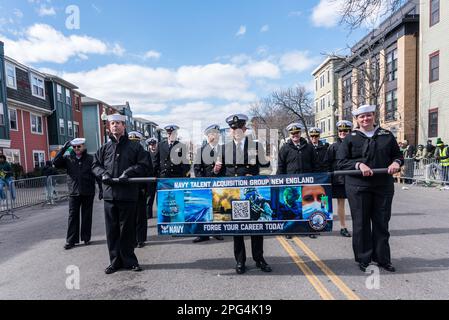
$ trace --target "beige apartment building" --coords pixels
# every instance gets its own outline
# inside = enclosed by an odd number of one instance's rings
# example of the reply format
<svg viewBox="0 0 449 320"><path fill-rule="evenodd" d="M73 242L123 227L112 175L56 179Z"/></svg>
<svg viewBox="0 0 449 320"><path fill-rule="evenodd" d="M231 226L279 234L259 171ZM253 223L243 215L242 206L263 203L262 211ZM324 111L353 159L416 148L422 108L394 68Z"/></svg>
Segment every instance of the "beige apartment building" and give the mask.
<svg viewBox="0 0 449 320"><path fill-rule="evenodd" d="M449 0L427 0L421 1L420 14L420 83L419 87L420 92L419 143L424 144L430 138L435 144L436 138L440 137L445 143L449 143Z"/></svg>
<svg viewBox="0 0 449 320"><path fill-rule="evenodd" d="M339 119L353 120L352 111L362 104L375 104L379 106L377 122L384 128L391 130L399 141L407 140L413 144L417 144L418 136L419 74L418 66L419 60L419 1L410 1L387 19L374 31L366 36L352 48L352 55L347 57L337 72L339 76L338 89L338 109Z"/></svg>
<svg viewBox="0 0 449 320"><path fill-rule="evenodd" d="M336 113L337 109L338 93L338 78L336 72L335 72L339 65L339 58L328 58L311 73L315 80L314 100L315 114L315 126L322 130L321 138L325 140L329 143L335 142L336 138L336 121L337 117Z"/></svg>

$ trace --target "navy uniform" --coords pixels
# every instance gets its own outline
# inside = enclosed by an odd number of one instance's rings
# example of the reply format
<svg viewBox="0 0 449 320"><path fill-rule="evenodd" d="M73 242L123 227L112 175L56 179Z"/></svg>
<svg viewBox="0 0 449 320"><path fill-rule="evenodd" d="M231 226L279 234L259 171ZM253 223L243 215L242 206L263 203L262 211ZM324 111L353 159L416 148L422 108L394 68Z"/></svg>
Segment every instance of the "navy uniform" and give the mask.
<svg viewBox="0 0 449 320"><path fill-rule="evenodd" d="M222 162L225 167L224 175L227 177L250 176L256 176L260 174L260 167L269 167L270 163L265 157L265 152L263 146L259 143L254 141L249 137L245 137L244 133L248 119L247 115L238 114L228 117L226 121L232 130L242 130L239 134L243 137L239 140L234 139L230 142L225 144L222 148ZM257 267L266 272L272 272L271 268L264 259L263 254L263 236L251 236L252 255ZM243 274L246 270L245 264L246 260L246 256L245 245L243 236L234 236L234 254L237 262L236 271L239 274Z"/></svg>
<svg viewBox="0 0 449 320"><path fill-rule="evenodd" d="M314 144L316 143L311 142L311 144L314 148L316 156L317 166L317 172L328 172L328 168L329 169L325 160L326 154L329 147L329 143L323 143L322 141L318 141L318 143ZM321 129L316 127L312 127L314 128L309 129L309 136L319 138L321 134Z"/></svg>
<svg viewBox="0 0 449 320"><path fill-rule="evenodd" d="M288 125L286 129L289 132L290 138L287 143L284 144L279 151L277 175L294 174L303 174L315 172L319 170L319 166L315 149L312 145L307 142L307 140L301 137L298 142L295 143L292 139L297 134L301 135L301 131L305 128L301 123L293 123ZM286 214L289 208L281 204L280 211L280 216L284 218L292 216L295 212L291 214ZM291 235L287 235L286 238L291 239ZM292 210L298 211L297 208Z"/></svg>
<svg viewBox="0 0 449 320"><path fill-rule="evenodd" d="M337 209L342 211L340 218L340 223L342 223L342 217L344 220L344 209L344 199L347 198L345 186L345 176L333 176L332 181L332 195L334 199L338 199L339 203L338 202L339 208ZM337 141L329 147L326 154L325 161L327 163L329 170L333 172L338 170L337 161L337 153L340 146L343 140L339 137L337 137ZM353 125L351 121L345 120L340 120L336 125L339 132L342 131L351 132ZM352 237L346 227L341 227L340 234L345 237Z"/></svg>
<svg viewBox="0 0 449 320"><path fill-rule="evenodd" d="M146 140L146 143L148 147L148 151L154 170L154 176L158 178L159 174L156 170L158 166L157 162L156 164L156 159L158 140L153 137ZM147 219L149 219L153 218L153 209L154 201L156 197L157 185L157 183L158 182L154 181L149 183L148 195L147 202Z"/></svg>
<svg viewBox="0 0 449 320"><path fill-rule="evenodd" d="M148 220L147 219L147 196L149 187L147 183L139 184L138 197L136 211L136 242L135 246L139 248L143 248L147 239ZM140 144L144 136L139 132L133 131L128 133L129 140L134 141ZM144 151L149 161L151 161L150 156L147 151Z"/></svg>
<svg viewBox="0 0 449 320"><path fill-rule="evenodd" d="M126 130L118 139L114 136L110 134L110 140L100 148L97 152L92 166L94 174L102 179L107 242L111 264L104 270L107 275L115 272L122 268L129 269L135 271L141 271L137 258L134 252L134 247L136 239L136 202L138 201L139 187L137 184L126 184L128 179L134 177L144 177L149 173L153 171L147 155L140 144L129 140ZM117 114L108 116L109 121L125 123L127 117ZM118 178L120 182L118 183L113 182L112 178Z"/></svg>
<svg viewBox="0 0 449 320"><path fill-rule="evenodd" d="M283 145L279 151L278 169L277 172L278 175L311 173L317 171L318 167L315 150L312 145L307 142L307 140L301 137L298 143L294 143L291 138ZM301 130L305 128L299 123L292 123L286 128L290 135L301 134Z"/></svg>
<svg viewBox="0 0 449 320"><path fill-rule="evenodd" d="M178 141L172 141L166 140L159 144L158 153L157 151L156 158L157 168L160 178L187 178L190 170L190 164L188 158L188 149L186 145ZM169 135L176 135L179 127L175 125L169 125L164 128Z"/></svg>
<svg viewBox="0 0 449 320"><path fill-rule="evenodd" d="M353 222L353 247L355 258L361 270L365 271L372 261L389 271L394 272L394 268L391 264L388 223L391 217L391 209L394 192L394 183L392 175L386 174L376 174L372 176L345 176L346 189ZM342 141L337 153L338 167L343 170L359 170L362 163L372 169L381 168L387 168L395 162L402 166L404 161L396 139L390 131L377 126L373 132L365 133L356 129ZM376 106L364 105L352 113L356 117L362 114L375 112Z"/></svg>
<svg viewBox="0 0 449 320"><path fill-rule="evenodd" d="M66 169L68 178L67 181L69 192L69 209L68 228L66 242L64 248L67 250L72 249L75 245L79 243L81 234L81 241L84 241L85 245L89 244L91 239L92 217L95 192L95 183L99 183L99 198L102 199L102 188L100 180L96 178L92 171L93 156L88 154L85 149L80 158L73 151L68 155L64 156L70 146L75 147L84 146L86 139L82 138L78 138L66 143L53 160L53 165L57 168L62 169ZM81 231L80 228L80 210L81 212Z"/></svg>
<svg viewBox="0 0 449 320"><path fill-rule="evenodd" d="M220 126L214 123L205 129L204 134L207 138L207 143L197 150L197 151L194 163L194 173L196 178L205 177L219 177L224 175L224 166L220 171L216 173L214 171L215 164L220 150L219 139L220 130ZM210 240L210 236L201 236L194 239L193 242L196 243L202 242ZM219 236L214 237L218 240L223 240L223 237ZM213 135L213 141L209 142L211 135Z"/></svg>

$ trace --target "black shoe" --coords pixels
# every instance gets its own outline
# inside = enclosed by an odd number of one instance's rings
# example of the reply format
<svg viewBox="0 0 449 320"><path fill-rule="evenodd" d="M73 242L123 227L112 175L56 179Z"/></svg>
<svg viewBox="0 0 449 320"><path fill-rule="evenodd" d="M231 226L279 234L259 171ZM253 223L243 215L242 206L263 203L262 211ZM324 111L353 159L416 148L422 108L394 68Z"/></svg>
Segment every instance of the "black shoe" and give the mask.
<svg viewBox="0 0 449 320"><path fill-rule="evenodd" d="M261 269L264 272L272 272L272 268L263 260L259 261L256 262L256 267Z"/></svg>
<svg viewBox="0 0 449 320"><path fill-rule="evenodd" d="M244 274L246 272L246 268L244 263L237 263L236 268L236 273L239 274Z"/></svg>
<svg viewBox="0 0 449 320"><path fill-rule="evenodd" d="M69 250L75 247L75 244L66 243L64 246L65 251L66 250Z"/></svg>
<svg viewBox="0 0 449 320"><path fill-rule="evenodd" d="M359 263L359 267L362 272L366 272L366 271L369 266L369 264L367 263Z"/></svg>
<svg viewBox="0 0 449 320"><path fill-rule="evenodd" d="M285 238L288 239L292 239L292 236L290 235L286 235Z"/></svg>
<svg viewBox="0 0 449 320"><path fill-rule="evenodd" d="M198 237L193 240L193 243L201 243L199 242L209 241L210 239L209 237L205 237L201 236L203 237Z"/></svg>
<svg viewBox="0 0 449 320"><path fill-rule="evenodd" d="M111 265L109 266L105 269L105 274L112 274L118 271L118 269Z"/></svg>
<svg viewBox="0 0 449 320"><path fill-rule="evenodd" d="M351 236L351 235L347 229L346 228L342 228L344 229L341 229L340 233L343 237L347 237L350 238Z"/></svg>
<svg viewBox="0 0 449 320"><path fill-rule="evenodd" d="M145 243L144 242L140 242L137 244L137 248L141 248L145 247Z"/></svg>
<svg viewBox="0 0 449 320"><path fill-rule="evenodd" d="M396 270L394 266L390 263L386 264L379 264L378 266L384 269L389 272L396 272Z"/></svg>
<svg viewBox="0 0 449 320"><path fill-rule="evenodd" d="M134 265L136 266L132 266L132 267L128 269L135 272L141 272L143 269L138 265Z"/></svg>
<svg viewBox="0 0 449 320"><path fill-rule="evenodd" d="M225 239L221 236L220 236L213 237L217 240L222 241Z"/></svg>
<svg viewBox="0 0 449 320"><path fill-rule="evenodd" d="M86 246L90 245L90 241L84 241L84 243Z"/></svg>
<svg viewBox="0 0 449 320"><path fill-rule="evenodd" d="M310 234L312 235L309 235L309 238L313 239L317 239L318 237L318 236L314 234Z"/></svg>

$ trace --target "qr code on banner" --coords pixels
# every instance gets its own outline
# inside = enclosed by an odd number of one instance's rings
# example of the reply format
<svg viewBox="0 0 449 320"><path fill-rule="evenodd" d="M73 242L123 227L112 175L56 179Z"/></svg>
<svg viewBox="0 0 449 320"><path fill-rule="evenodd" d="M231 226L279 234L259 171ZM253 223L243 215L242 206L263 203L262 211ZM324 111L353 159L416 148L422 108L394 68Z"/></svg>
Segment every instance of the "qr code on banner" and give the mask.
<svg viewBox="0 0 449 320"><path fill-rule="evenodd" d="M250 218L250 202L246 200L244 201L233 201L232 204L232 216L233 220L249 220Z"/></svg>

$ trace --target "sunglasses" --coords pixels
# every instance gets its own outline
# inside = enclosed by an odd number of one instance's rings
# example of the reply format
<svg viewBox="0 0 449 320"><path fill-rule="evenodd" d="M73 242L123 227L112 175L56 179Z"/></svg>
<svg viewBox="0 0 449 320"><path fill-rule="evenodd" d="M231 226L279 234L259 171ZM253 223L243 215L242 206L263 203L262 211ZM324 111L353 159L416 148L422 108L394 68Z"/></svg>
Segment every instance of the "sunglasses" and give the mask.
<svg viewBox="0 0 449 320"><path fill-rule="evenodd" d="M319 135L310 135L310 137L314 138L318 138L321 136Z"/></svg>
<svg viewBox="0 0 449 320"><path fill-rule="evenodd" d="M300 131L291 131L290 134L293 135L299 134L302 132Z"/></svg>
<svg viewBox="0 0 449 320"><path fill-rule="evenodd" d="M73 146L74 149L80 149L83 147L80 145L76 146Z"/></svg>
<svg viewBox="0 0 449 320"><path fill-rule="evenodd" d="M351 130L338 130L338 132L342 132L347 133Z"/></svg>

